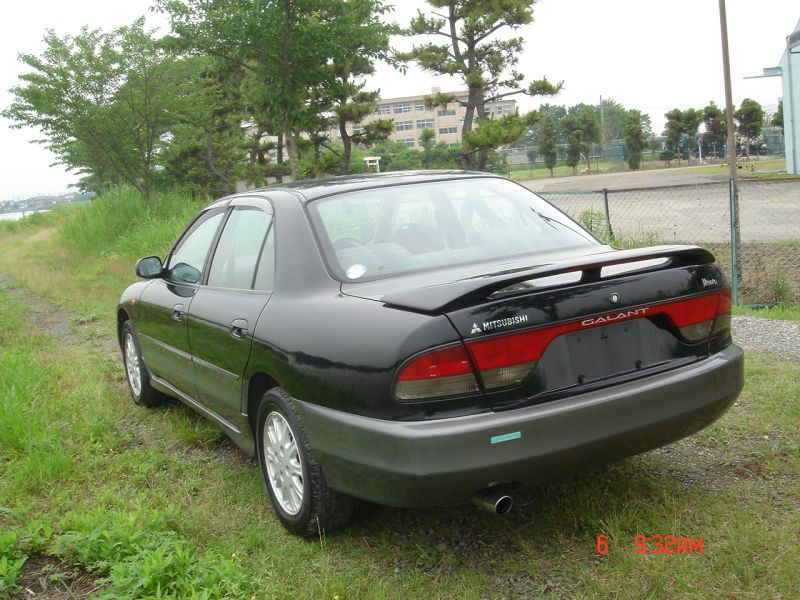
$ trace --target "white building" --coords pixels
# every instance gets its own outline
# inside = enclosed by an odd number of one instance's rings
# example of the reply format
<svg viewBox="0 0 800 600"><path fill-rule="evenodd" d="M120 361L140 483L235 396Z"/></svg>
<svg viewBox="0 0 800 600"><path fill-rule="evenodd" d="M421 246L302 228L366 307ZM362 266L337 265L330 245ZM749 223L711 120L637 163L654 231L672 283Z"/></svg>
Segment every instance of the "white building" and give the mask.
<svg viewBox="0 0 800 600"><path fill-rule="evenodd" d="M787 38L787 46L780 63L780 73L782 77L783 93L784 127L787 173L800 174L800 20L793 31Z"/></svg>
<svg viewBox="0 0 800 600"><path fill-rule="evenodd" d="M364 125L378 119L390 119L394 121L395 128L389 137L390 140L401 142L412 148L420 148L419 139L423 129L432 129L436 132L435 142L447 142L451 145L461 145L461 131L466 109L458 100L448 103L446 107L426 107L424 93L412 96L389 98L382 98L377 101L373 114L367 116L357 125L347 124L347 128L350 133L363 131ZM504 99L494 102L486 102L486 114L491 117L516 113L516 101L512 99ZM458 99L466 102L468 91L451 92ZM338 128L330 131L331 139L340 139ZM432 88L431 96L440 92L440 88Z"/></svg>

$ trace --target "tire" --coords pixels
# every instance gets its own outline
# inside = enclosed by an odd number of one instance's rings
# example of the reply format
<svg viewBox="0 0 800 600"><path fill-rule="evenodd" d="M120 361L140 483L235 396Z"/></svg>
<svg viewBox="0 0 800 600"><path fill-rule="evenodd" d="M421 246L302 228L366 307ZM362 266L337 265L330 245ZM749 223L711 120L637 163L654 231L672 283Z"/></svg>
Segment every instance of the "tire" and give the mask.
<svg viewBox="0 0 800 600"><path fill-rule="evenodd" d="M273 388L264 394L256 415L256 448L263 481L276 515L285 528L296 535L307 538L315 537L324 532L331 532L341 528L349 521L353 508L353 500L328 488L323 471L312 453L306 432L292 404L290 396L281 388Z"/></svg>
<svg viewBox="0 0 800 600"><path fill-rule="evenodd" d="M126 381L132 398L135 403L147 407L154 407L163 403L164 397L160 392L154 389L151 385L148 371L143 361L140 346L134 329L130 321L126 321L122 328L122 342L121 346L125 368Z"/></svg>

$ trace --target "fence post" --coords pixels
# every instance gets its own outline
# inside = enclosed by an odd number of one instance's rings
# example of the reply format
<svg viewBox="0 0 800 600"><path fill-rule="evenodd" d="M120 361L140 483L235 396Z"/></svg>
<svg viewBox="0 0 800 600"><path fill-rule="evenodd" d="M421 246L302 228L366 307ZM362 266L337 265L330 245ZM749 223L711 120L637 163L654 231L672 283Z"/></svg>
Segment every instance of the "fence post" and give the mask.
<svg viewBox="0 0 800 600"><path fill-rule="evenodd" d="M738 192L735 179L729 179L729 192L730 210L731 226L730 235L731 245L732 301L733 305L738 305L739 281L740 277L738 259L738 250L740 226L739 220L737 194Z"/></svg>
<svg viewBox="0 0 800 600"><path fill-rule="evenodd" d="M609 244L614 242L614 236L613 231L611 226L609 210L608 197L608 189L603 188L604 213L607 230L607 235L608 239L606 240Z"/></svg>

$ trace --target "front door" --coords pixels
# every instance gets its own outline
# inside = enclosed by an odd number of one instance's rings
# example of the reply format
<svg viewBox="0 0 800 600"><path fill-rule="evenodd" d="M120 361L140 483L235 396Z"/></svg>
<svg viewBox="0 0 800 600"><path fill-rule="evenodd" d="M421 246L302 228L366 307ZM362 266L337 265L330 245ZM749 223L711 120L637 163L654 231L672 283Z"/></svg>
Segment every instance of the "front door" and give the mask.
<svg viewBox="0 0 800 600"><path fill-rule="evenodd" d="M224 208L218 208L201 213L187 229L176 245L167 261L164 278L154 280L144 291L140 300L137 330L144 362L151 373L184 394L195 397L195 379L188 337L187 319L190 306L196 294L213 240L224 215Z"/></svg>
<svg viewBox="0 0 800 600"><path fill-rule="evenodd" d="M272 219L268 203L263 201L257 206L242 205L234 206L220 236L208 272L205 285L200 286L190 306L188 323L190 346L194 364L198 400L205 406L230 423L236 423L241 417L242 379L249 358L255 326L270 297L272 287L264 273L271 273L274 268L273 248L271 231Z"/></svg>

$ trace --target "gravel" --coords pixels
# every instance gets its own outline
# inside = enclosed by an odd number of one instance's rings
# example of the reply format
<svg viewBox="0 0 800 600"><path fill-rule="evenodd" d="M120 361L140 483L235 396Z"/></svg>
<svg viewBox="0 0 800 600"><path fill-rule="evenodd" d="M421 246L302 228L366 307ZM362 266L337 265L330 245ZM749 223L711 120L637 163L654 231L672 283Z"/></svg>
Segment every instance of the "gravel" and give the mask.
<svg viewBox="0 0 800 600"><path fill-rule="evenodd" d="M778 320L741 316L737 316L732 318L732 334L735 343L747 351L769 352L800 361L800 322L794 321Z"/></svg>

